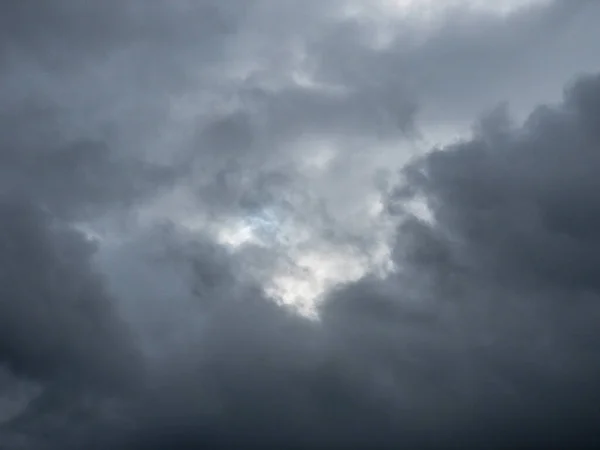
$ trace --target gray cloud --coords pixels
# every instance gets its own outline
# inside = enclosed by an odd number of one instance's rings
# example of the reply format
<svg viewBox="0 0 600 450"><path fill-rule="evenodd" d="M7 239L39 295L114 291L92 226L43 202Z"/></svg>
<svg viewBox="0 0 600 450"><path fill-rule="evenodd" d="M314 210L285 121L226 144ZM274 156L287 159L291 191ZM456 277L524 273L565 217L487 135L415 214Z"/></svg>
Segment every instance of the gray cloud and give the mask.
<svg viewBox="0 0 600 450"><path fill-rule="evenodd" d="M581 44L594 39L596 29L593 23L598 10L596 1L554 1L551 6L541 4L520 10L504 18L484 13L470 13L460 6L452 9L426 32L409 22L392 35L392 42L378 50L373 49L370 40L360 41L361 23L343 23L335 27L311 48L318 79L336 83L369 83L373 86L386 86L385 96L393 95L390 88L408 90L418 99L421 113L430 120L438 122L461 123L502 101L510 100L519 113L527 112L539 102L554 94L575 71L597 71L597 58L591 54L591 47ZM523 90L519 96L514 96L514 89Z"/></svg>
<svg viewBox="0 0 600 450"><path fill-rule="evenodd" d="M3 53L6 62L13 62L11 58L34 58L50 70L62 67L66 64L75 66L88 59L104 59L113 51L119 51L126 47L152 47L154 51L161 49L168 53L170 43L177 44L176 51L181 52L186 44L192 44L195 51L202 49L205 56L217 50L214 41L207 45L201 40L214 38L231 31L245 9L241 4L233 6L220 5L210 0L202 0L191 7L187 2L175 7L156 1L148 2L130 1L125 4L111 0L100 5L90 1L76 2L69 0L62 0L49 5L28 1L23 2L9 1L2 6ZM163 59L168 54L162 53Z"/></svg>
<svg viewBox="0 0 600 450"><path fill-rule="evenodd" d="M14 198L2 200L0 217L2 244L0 295L0 366L8 375L2 379L2 390L19 396L1 404L0 410L8 421L0 431L3 441L12 442L12 435L17 439L39 439L56 434L63 436L65 423L77 428L78 415L73 411L85 391L108 393L138 384L142 361L125 325L114 310L116 306L104 288L102 278L91 265L92 245L76 232L27 200ZM23 413L11 419L21 409Z"/></svg>
<svg viewBox="0 0 600 450"><path fill-rule="evenodd" d="M551 442L587 444L595 439L598 364L595 360L598 342L595 324L599 309L593 275L595 269L593 228L581 227L581 221L561 222L563 215L593 214L597 98L600 80L594 76L583 78L566 91L564 104L536 109L523 127L511 128L504 112L496 112L480 122L472 139L427 154L405 169L407 181L390 195L390 202L404 204L409 197L422 196L432 208L433 223L403 214L394 255L398 271L381 280L373 275L335 289L322 304L318 322L304 320L273 304L250 286L234 291L229 288L235 270L222 265L220 277L210 276L211 286L196 290L198 310L193 335L168 356L149 384L157 387L141 402L143 430L128 441L129 448L188 448L235 445L364 446L417 445L439 447L472 443L501 447L522 445L538 448ZM200 281L213 269L198 260L214 260L206 249L194 254L196 275ZM556 196L557 185L566 197Z"/></svg>
<svg viewBox="0 0 600 450"><path fill-rule="evenodd" d="M591 43L596 35L597 3L556 1L502 18L459 9L445 13L433 30L413 19L382 19L371 5L361 15L347 16L347 1L149 2L61 2L8 2L0 7L0 191L0 421L0 448L175 448L276 445L361 447L540 444L594 439L590 424L597 421L597 290L596 187L600 80L594 75L571 82L560 105L537 107L523 125L500 107L475 124L472 137L417 156L401 171L403 181L389 189L381 174L394 172L411 156L408 147L441 123L466 121L503 100L518 114L582 71L597 69ZM394 272L382 277L371 273L326 292L318 305L318 320L309 320L275 303L261 283L288 267L297 269L296 254L311 250L324 259L344 249L366 257L387 233L389 223L400 223L391 233ZM266 247L250 244L235 250L215 242L214 232L230 220L249 220L269 212L278 224ZM417 198L429 205L431 223L412 215L406 206ZM387 212L367 215L377 191L384 191ZM386 23L395 31L386 46L376 43Z"/></svg>
<svg viewBox="0 0 600 450"><path fill-rule="evenodd" d="M112 324L110 299L102 292L102 279L93 273L89 259L91 251L90 244L78 235L38 210L25 204L4 200L2 207L3 272L2 295L2 348L3 362L14 371L31 377L52 378L66 375L65 371L76 375L81 372L92 374L119 368L118 358L120 350L124 349L118 323ZM120 343L116 349L114 342Z"/></svg>
<svg viewBox="0 0 600 450"><path fill-rule="evenodd" d="M299 445L394 445L419 442L423 445L460 445L472 442L501 447L512 445L544 446L550 442L591 443L595 435L598 365L594 358L599 340L594 326L599 310L595 281L594 232L593 224L597 135L597 96L600 80L596 76L584 78L567 90L563 105L537 108L523 127L511 128L501 111L482 121L472 139L425 155L406 169L408 182L389 197L402 205L410 196L421 195L432 208L433 224L411 216L403 218L394 257L399 271L383 280L371 277L340 287L322 304L319 323L304 322L256 297L240 302L217 304L196 344L175 359L184 365L160 404L155 432L141 448L158 448L162 445L230 445L239 442L263 445L293 442Z"/></svg>
<svg viewBox="0 0 600 450"><path fill-rule="evenodd" d="M477 359L514 397L499 416L498 426L518 418L511 427L526 436L551 439L543 430L544 424L559 420L563 425L560 431L584 432L572 415L577 415L585 426L598 419L591 406L596 400L598 367L592 356L599 342L593 323L598 314L596 274L595 202L594 198L598 116L595 105L600 83L595 75L581 79L567 89L562 105L537 108L522 127L514 128L506 118L506 111L496 111L478 125L473 139L434 152L406 168L407 183L392 198L397 206L409 196L419 196L428 203L434 219L434 224L408 219L398 237L396 261L400 268L405 267L434 288L433 296L461 309L457 324L475 346ZM499 395L499 391L490 390L486 395Z"/></svg>

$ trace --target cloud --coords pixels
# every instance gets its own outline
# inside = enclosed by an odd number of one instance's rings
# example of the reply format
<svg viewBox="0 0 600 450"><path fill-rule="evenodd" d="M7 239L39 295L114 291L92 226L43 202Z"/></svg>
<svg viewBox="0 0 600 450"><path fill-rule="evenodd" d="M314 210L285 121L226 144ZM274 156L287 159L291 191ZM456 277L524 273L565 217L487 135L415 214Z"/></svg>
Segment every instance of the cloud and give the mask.
<svg viewBox="0 0 600 450"><path fill-rule="evenodd" d="M270 439L311 444L327 442L347 445L370 442L392 445L436 433L440 446L450 442L494 442L499 446L512 444L585 441L592 440L598 369L594 356L598 340L594 323L599 312L595 280L594 199L598 119L596 100L600 79L590 75L567 89L563 105L537 108L523 127L512 128L503 111L489 115L477 128L473 139L428 154L406 169L410 194L424 197L432 211L433 224L409 216L399 229L395 258L399 273L382 280L368 278L342 287L323 303L320 323L286 326L285 311L253 313L252 301L211 319L208 356L198 374L208 376L219 367L216 383L203 395L214 396L221 408L195 414L191 424L211 423L205 436L186 429L180 433L184 442L227 442L232 438L267 444ZM406 201L399 191L390 200ZM206 407L211 401L190 402Z"/></svg>
<svg viewBox="0 0 600 450"><path fill-rule="evenodd" d="M504 400L499 390L484 387L481 395L493 397L484 406L491 415L495 401L508 400L492 427L509 424L507 438L552 439L543 429L556 421L562 425L555 433L575 437L597 418L592 407L597 389L595 382L599 368L591 356L600 341L592 324L599 311L597 302L595 217L597 207L594 198L598 116L596 104L600 85L598 75L584 77L567 88L562 105L537 107L522 127L511 125L505 110L497 110L482 120L475 130L473 138L433 152L405 169L407 181L390 199L399 206L407 198L417 196L427 202L434 223L408 218L397 235L396 261L400 271L407 270L432 288L431 297L456 309L457 325L471 344L481 380L471 380L471 387L493 380L482 375L487 371L508 389ZM472 427L484 429L489 425L475 422ZM582 438L593 436L590 428ZM574 423L574 415L580 418L580 423Z"/></svg>
<svg viewBox="0 0 600 450"><path fill-rule="evenodd" d="M94 392L102 396L134 387L138 383L142 361L126 326L116 312L114 302L104 288L102 278L91 265L92 244L78 233L27 200L18 198L3 198L1 206L0 232L2 245L0 295L0 366L5 374L2 380L2 391L16 396L0 403L0 410L7 421L0 431L1 441L11 442L13 434L24 439L41 439L45 436L63 435L65 423L77 428L78 415L66 416L78 403L85 392Z"/></svg>
<svg viewBox="0 0 600 450"><path fill-rule="evenodd" d="M417 445L439 447L471 443L501 447L523 445L538 448L551 442L590 443L595 439L598 365L594 358L599 340L595 325L599 310L595 280L594 199L597 134L597 95L600 90L600 78L589 75L567 89L563 104L537 108L523 126L511 126L504 110L495 111L477 124L472 138L422 156L405 169L406 181L388 196L400 219L394 256L397 270L383 279L371 275L337 288L321 303L319 321L306 320L278 306L249 286L219 297L215 303L212 296L231 285L230 277L209 278L218 285L197 290L198 310L194 335L167 356L149 385L156 386L141 404L143 429L127 442L128 448L194 448L200 446L219 448L229 445L371 446ZM431 208L432 221L426 221L396 209L414 195L423 198ZM212 257L196 253L198 280Z"/></svg>
<svg viewBox="0 0 600 450"><path fill-rule="evenodd" d="M596 183L600 79L583 71L598 72L590 44L596 37L597 2L554 1L500 15L461 7L442 9L427 21L415 10L402 16L375 2L268 0L237 2L79 2L63 0L47 4L9 2L0 7L0 274L0 448L117 448L137 449L241 446L362 447L541 444L591 439L597 400L597 293ZM314 308L317 317L305 318L274 299L273 280L286 279L292 292L299 277L323 285ZM225 243L227 231L269 216L269 233L235 245ZM569 83L562 102L539 107L522 123L523 111L550 101L558 84ZM449 123L462 140L427 149ZM383 271L373 262L388 253L395 270ZM417 202L427 205L429 220L410 212ZM468 135L460 127L487 110Z"/></svg>

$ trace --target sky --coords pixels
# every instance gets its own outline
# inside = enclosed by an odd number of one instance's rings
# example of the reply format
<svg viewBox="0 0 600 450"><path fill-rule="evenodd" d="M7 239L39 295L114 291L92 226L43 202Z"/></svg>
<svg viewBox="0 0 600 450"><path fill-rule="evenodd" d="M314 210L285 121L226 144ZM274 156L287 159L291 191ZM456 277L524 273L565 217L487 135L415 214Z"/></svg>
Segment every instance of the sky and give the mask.
<svg viewBox="0 0 600 450"><path fill-rule="evenodd" d="M0 450L182 450L222 448L533 448L597 444L600 419L600 199L600 62L600 2L594 0L110 0L8 0L0 3Z"/></svg>

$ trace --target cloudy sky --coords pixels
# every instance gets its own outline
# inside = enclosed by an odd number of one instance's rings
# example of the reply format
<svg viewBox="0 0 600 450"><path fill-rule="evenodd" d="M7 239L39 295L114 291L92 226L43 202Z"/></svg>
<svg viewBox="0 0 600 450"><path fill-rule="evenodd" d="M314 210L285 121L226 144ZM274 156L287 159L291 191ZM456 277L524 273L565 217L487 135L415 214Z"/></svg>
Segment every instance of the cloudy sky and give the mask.
<svg viewBox="0 0 600 450"><path fill-rule="evenodd" d="M6 0L0 5L0 450L280 448L543 448L550 444L590 444L600 440L595 426L600 422L600 110L600 1L590 0Z"/></svg>

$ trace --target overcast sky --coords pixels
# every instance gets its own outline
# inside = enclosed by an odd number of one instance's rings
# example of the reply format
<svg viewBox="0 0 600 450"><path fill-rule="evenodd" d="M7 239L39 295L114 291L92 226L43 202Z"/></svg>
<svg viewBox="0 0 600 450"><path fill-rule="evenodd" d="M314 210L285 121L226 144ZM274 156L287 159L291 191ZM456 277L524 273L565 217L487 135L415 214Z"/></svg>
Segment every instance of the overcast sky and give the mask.
<svg viewBox="0 0 600 450"><path fill-rule="evenodd" d="M7 0L0 3L0 450L132 450L236 448L536 448L599 443L600 367L600 0Z"/></svg>

